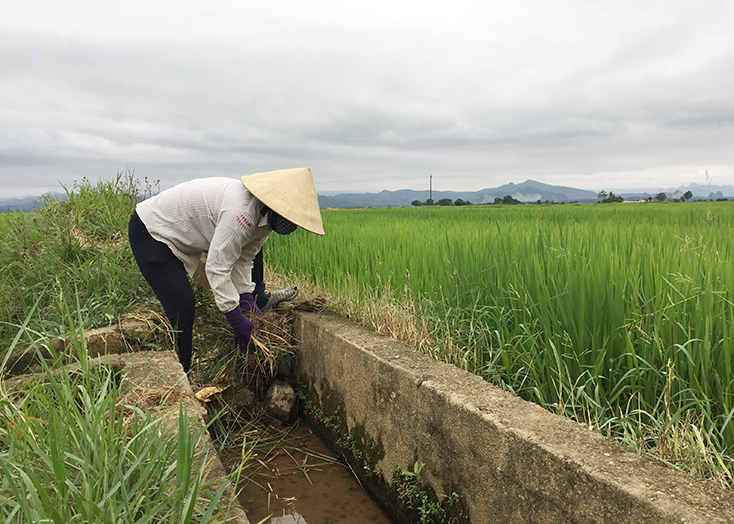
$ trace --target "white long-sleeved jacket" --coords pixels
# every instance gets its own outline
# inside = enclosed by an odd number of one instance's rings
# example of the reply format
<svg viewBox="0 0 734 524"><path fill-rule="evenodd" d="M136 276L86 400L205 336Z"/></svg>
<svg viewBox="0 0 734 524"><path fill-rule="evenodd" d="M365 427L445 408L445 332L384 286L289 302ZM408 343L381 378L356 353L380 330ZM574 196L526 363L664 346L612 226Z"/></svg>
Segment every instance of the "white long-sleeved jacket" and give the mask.
<svg viewBox="0 0 734 524"><path fill-rule="evenodd" d="M239 294L253 291L255 286L250 275L254 258L272 232L267 215L263 218L259 212L263 206L244 186L239 179L219 178L196 179L180 184L138 204L136 208L138 215L153 238L168 245L176 257L182 261L189 276L193 275L199 263L201 254L207 252L206 274L213 292L218 309L223 312L229 312L239 306Z"/></svg>

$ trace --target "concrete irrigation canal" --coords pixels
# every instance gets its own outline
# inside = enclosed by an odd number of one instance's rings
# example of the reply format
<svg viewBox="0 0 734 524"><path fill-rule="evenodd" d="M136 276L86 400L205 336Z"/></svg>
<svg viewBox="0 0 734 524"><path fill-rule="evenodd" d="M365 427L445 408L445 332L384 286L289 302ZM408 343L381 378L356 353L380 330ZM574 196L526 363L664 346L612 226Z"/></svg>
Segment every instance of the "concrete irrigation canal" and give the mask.
<svg viewBox="0 0 734 524"><path fill-rule="evenodd" d="M498 523L734 523L734 494L707 480L696 479L644 457L564 417L558 416L486 383L481 379L329 313L294 311L292 330L297 349L296 364L287 378L299 393L299 414L327 443L332 453L344 458L348 479L329 472L323 482L348 483L356 476L366 492L397 523L417 522L416 510L426 512L439 508L445 522ZM174 388L188 407L188 414L203 422L207 411L198 403L175 355L169 351L124 353L127 339L144 336L145 324L132 322L86 333L91 355L99 355L99 362L123 371L135 386L149 389ZM274 524L298 523L359 522L357 516L374 510L356 501L345 506L338 488L326 486L319 491L334 495L331 502L319 498L320 515L312 517L302 512L274 515L265 521ZM230 522L258 524L259 520L248 520L247 496L236 498L234 486L229 486ZM211 462L211 478L226 471L218 459ZM27 372L28 363L18 356L14 363L15 372ZM389 522L378 510L371 522ZM9 386L21 378L6 379Z"/></svg>

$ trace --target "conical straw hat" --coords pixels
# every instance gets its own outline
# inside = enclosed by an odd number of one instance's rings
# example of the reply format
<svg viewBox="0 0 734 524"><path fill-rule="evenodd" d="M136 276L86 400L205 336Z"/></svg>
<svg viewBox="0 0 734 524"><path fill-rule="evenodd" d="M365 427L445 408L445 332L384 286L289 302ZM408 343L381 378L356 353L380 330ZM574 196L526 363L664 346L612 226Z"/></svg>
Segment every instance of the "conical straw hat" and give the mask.
<svg viewBox="0 0 734 524"><path fill-rule="evenodd" d="M271 209L296 225L316 234L323 235L324 232L317 195L310 168L296 168L257 173L240 177L242 182L249 192Z"/></svg>

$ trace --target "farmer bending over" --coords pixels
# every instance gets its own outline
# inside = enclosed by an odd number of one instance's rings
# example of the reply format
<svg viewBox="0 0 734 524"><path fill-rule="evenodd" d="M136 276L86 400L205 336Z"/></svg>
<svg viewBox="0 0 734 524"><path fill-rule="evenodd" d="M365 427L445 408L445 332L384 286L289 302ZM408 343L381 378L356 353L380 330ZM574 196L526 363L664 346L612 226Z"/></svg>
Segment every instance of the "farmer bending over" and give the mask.
<svg viewBox="0 0 734 524"><path fill-rule="evenodd" d="M160 301L176 333L179 360L187 373L191 367L192 336L195 308L195 298L189 279L195 272L202 253L207 252L206 274L219 310L223 312L233 329L235 344L243 351L247 350L254 325L243 313L249 311L260 312L253 296L257 283L260 291L265 289L261 282L253 282L253 262L272 231L285 235L294 231L297 226L319 235L324 233L315 187L310 168L297 168L260 173L244 176L240 180L225 178L196 179L180 184L138 204L129 224L129 240L136 261L143 275ZM262 281L262 269L254 271Z"/></svg>

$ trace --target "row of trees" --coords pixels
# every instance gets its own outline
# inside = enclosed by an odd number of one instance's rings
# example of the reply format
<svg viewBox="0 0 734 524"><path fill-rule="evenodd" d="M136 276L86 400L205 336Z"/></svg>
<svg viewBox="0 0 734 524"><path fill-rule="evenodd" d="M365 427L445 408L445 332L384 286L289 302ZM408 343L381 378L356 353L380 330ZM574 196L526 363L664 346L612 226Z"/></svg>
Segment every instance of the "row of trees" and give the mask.
<svg viewBox="0 0 734 524"><path fill-rule="evenodd" d="M436 205L441 206L455 206L474 205L470 202L459 198L454 201L448 198L443 198L435 202L430 198L425 201L415 200L411 202L411 206L432 206ZM623 202L625 198L614 194L611 190L608 194L604 189L598 193L598 202L603 203L608 203ZM513 198L511 195L507 195L502 198L496 197L493 204L518 205L522 205L526 203ZM689 190L679 197L671 200L674 202L684 202L692 199L694 194ZM647 198L648 202L654 200L659 202L663 202L668 200L667 196L664 192L660 192L654 197ZM546 201L542 203L553 204L556 202ZM540 200L532 203L542 204Z"/></svg>
<svg viewBox="0 0 734 524"><path fill-rule="evenodd" d="M598 195L598 200L602 203L606 203L623 202L624 198L620 196L616 195L610 191L608 195L605 190L601 190Z"/></svg>
<svg viewBox="0 0 734 524"><path fill-rule="evenodd" d="M506 197L501 198L497 197L495 198L493 203L496 204L517 205L522 204L524 203L516 199L509 195L504 196Z"/></svg>
<svg viewBox="0 0 734 524"><path fill-rule="evenodd" d="M455 206L474 205L470 202L459 198L454 201L448 198L443 198L435 202L430 198L423 202L419 200L415 200L411 202L411 206L431 206L435 205L442 206L449 206L453 205Z"/></svg>
<svg viewBox="0 0 734 524"><path fill-rule="evenodd" d="M411 202L411 206L431 206L435 205L442 206L456 206L473 205L472 202L463 200L459 198L454 201L448 198L444 198L435 202L431 199L427 199L426 201L415 200ZM527 203L514 198L510 195L506 195L504 198L495 197L493 204L518 205L523 205ZM543 203L548 204L554 204L557 202L549 201L541 202L541 199L536 202L526 202L529 204L539 204Z"/></svg>
<svg viewBox="0 0 734 524"><path fill-rule="evenodd" d="M620 202L624 201L623 197L616 195L611 191L607 194L606 190L601 190L598 195L598 201L601 203L607 203ZM689 190L679 197L671 200L674 202L684 202L692 199L693 195L691 191ZM661 192L654 197L647 198L648 202L653 200L660 202L668 201L667 193Z"/></svg>

